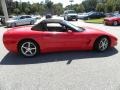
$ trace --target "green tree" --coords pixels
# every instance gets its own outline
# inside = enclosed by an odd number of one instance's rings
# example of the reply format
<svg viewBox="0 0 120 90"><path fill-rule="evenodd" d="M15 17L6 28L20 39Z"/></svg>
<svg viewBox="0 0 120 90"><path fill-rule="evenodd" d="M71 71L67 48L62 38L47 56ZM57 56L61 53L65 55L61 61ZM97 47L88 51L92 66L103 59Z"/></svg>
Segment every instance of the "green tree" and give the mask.
<svg viewBox="0 0 120 90"><path fill-rule="evenodd" d="M3 15L1 3L0 1L0 15Z"/></svg>
<svg viewBox="0 0 120 90"><path fill-rule="evenodd" d="M39 6L39 14L44 15L45 9L45 5L41 2Z"/></svg>
<svg viewBox="0 0 120 90"><path fill-rule="evenodd" d="M39 13L39 3L33 3L31 7L31 13L36 14L34 13Z"/></svg>
<svg viewBox="0 0 120 90"><path fill-rule="evenodd" d="M107 12L112 12L113 10L114 5L113 7L114 0L107 0L106 4L106 8Z"/></svg>
<svg viewBox="0 0 120 90"><path fill-rule="evenodd" d="M72 6L72 10L74 10L78 13L84 12L85 10L84 6L81 4L75 4L73 5ZM69 5L65 7L65 10L70 10L71 8L71 6Z"/></svg>
<svg viewBox="0 0 120 90"><path fill-rule="evenodd" d="M20 15L20 9L19 8L15 8L13 11L14 13L18 15L19 13Z"/></svg>
<svg viewBox="0 0 120 90"><path fill-rule="evenodd" d="M82 2L83 5L85 9L85 11L95 11L96 7L98 1L96 0L86 0Z"/></svg>
<svg viewBox="0 0 120 90"><path fill-rule="evenodd" d="M73 6L75 11L78 13L84 12L85 9L83 5L81 4L77 4Z"/></svg>
<svg viewBox="0 0 120 90"><path fill-rule="evenodd" d="M96 11L100 12L104 12L105 10L104 11L105 5L102 3L98 3L96 7Z"/></svg>
<svg viewBox="0 0 120 90"><path fill-rule="evenodd" d="M59 15L63 13L63 5L60 3L56 4L55 3L53 7L54 11L54 15L55 14Z"/></svg>
<svg viewBox="0 0 120 90"><path fill-rule="evenodd" d="M47 10L46 8L46 13L53 13L53 2L49 1L46 3Z"/></svg>
<svg viewBox="0 0 120 90"><path fill-rule="evenodd" d="M29 8L25 8L25 12L26 14L30 14L30 9Z"/></svg>

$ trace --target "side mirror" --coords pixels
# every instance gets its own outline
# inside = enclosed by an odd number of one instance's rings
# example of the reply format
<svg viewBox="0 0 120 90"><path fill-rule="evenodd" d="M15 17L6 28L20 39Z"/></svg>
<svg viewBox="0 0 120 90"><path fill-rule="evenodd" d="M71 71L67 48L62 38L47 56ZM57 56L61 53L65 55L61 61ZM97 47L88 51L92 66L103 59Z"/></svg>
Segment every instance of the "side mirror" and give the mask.
<svg viewBox="0 0 120 90"><path fill-rule="evenodd" d="M72 33L73 31L72 30L68 30L68 33Z"/></svg>

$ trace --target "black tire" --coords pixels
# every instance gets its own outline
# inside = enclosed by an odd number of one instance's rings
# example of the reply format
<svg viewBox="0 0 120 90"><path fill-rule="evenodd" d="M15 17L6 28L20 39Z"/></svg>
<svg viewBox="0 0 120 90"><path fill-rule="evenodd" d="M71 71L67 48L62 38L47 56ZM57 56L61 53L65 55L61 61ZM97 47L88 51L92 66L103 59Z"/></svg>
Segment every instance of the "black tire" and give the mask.
<svg viewBox="0 0 120 90"><path fill-rule="evenodd" d="M64 17L64 20L68 21L68 18Z"/></svg>
<svg viewBox="0 0 120 90"><path fill-rule="evenodd" d="M94 46L94 50L101 52L103 52L107 50L110 46L110 41L108 37L104 36L99 38L95 41ZM106 42L106 44L105 42L103 46L102 40L105 40Z"/></svg>
<svg viewBox="0 0 120 90"><path fill-rule="evenodd" d="M31 20L30 25L34 25L34 23L36 22L32 21Z"/></svg>
<svg viewBox="0 0 120 90"><path fill-rule="evenodd" d="M33 57L37 55L38 55L39 51L39 46L35 41L29 40L24 40L20 42L19 41L18 48L19 55L26 57ZM27 43L29 43L27 42L31 43L30 47L33 48L34 48L36 49L31 49L31 52L34 53L30 55L30 51L27 50L29 48L27 48L27 44L26 47L27 49L24 48L24 50L23 50L23 46ZM24 52L25 50L27 51L26 54ZM35 46L36 47L34 47L34 46Z"/></svg>
<svg viewBox="0 0 120 90"><path fill-rule="evenodd" d="M5 25L5 18L1 18L1 24L4 25Z"/></svg>
<svg viewBox="0 0 120 90"><path fill-rule="evenodd" d="M65 21L65 16L64 19Z"/></svg>
<svg viewBox="0 0 120 90"><path fill-rule="evenodd" d="M75 20L78 21L78 19Z"/></svg>
<svg viewBox="0 0 120 90"><path fill-rule="evenodd" d="M118 26L118 21L114 21L113 24L114 26Z"/></svg>
<svg viewBox="0 0 120 90"><path fill-rule="evenodd" d="M12 23L11 25L12 29L14 27L16 27L16 23Z"/></svg>

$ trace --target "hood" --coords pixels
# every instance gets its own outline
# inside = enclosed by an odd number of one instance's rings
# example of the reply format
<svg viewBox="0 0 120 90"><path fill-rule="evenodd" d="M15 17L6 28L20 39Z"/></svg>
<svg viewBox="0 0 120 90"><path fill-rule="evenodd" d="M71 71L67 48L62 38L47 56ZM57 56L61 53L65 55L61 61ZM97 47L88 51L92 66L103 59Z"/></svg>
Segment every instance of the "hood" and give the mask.
<svg viewBox="0 0 120 90"><path fill-rule="evenodd" d="M15 20L11 19L7 21L5 22L7 23L11 23L17 21Z"/></svg>
<svg viewBox="0 0 120 90"><path fill-rule="evenodd" d="M77 13L69 13L71 14L67 14L70 16L77 16Z"/></svg>
<svg viewBox="0 0 120 90"><path fill-rule="evenodd" d="M109 17L105 18L105 20L114 20L119 18L117 17Z"/></svg>
<svg viewBox="0 0 120 90"><path fill-rule="evenodd" d="M110 33L105 32L105 31L94 28L90 27L83 27L85 28L85 32L92 34L97 34L108 35Z"/></svg>
<svg viewBox="0 0 120 90"><path fill-rule="evenodd" d="M90 34L93 35L101 36L106 35L110 37L115 39L116 41L117 39L117 38L111 34L106 32L102 30L97 29L89 27L84 27L85 29L84 33Z"/></svg>

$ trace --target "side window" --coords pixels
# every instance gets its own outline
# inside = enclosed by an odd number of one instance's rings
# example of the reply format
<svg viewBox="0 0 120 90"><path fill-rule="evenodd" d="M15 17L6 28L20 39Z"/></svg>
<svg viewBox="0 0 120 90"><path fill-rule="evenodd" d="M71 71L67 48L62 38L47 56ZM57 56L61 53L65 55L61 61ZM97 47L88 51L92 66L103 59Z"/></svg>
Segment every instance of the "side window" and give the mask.
<svg viewBox="0 0 120 90"><path fill-rule="evenodd" d="M53 32L65 32L65 30L61 24L59 23L47 23L46 27L47 25L47 30Z"/></svg>
<svg viewBox="0 0 120 90"><path fill-rule="evenodd" d="M25 17L23 16L21 16L20 19L25 19Z"/></svg>
<svg viewBox="0 0 120 90"><path fill-rule="evenodd" d="M26 18L31 18L31 16L26 16Z"/></svg>
<svg viewBox="0 0 120 90"><path fill-rule="evenodd" d="M47 23L47 27L63 27L58 23Z"/></svg>
<svg viewBox="0 0 120 90"><path fill-rule="evenodd" d="M47 31L46 23L42 22L32 27L32 30L43 31Z"/></svg>

